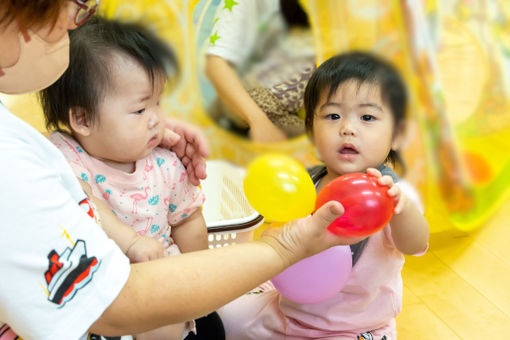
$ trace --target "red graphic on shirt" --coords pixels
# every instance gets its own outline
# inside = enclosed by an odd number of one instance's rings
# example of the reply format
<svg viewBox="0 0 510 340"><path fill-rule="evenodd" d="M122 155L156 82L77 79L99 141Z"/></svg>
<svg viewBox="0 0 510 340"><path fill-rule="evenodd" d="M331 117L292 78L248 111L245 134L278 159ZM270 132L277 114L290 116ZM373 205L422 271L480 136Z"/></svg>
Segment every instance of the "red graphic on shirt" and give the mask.
<svg viewBox="0 0 510 340"><path fill-rule="evenodd" d="M79 239L72 249L68 247L59 255L54 249L48 255L49 264L48 269L44 274L47 287L49 293L48 300L62 307L75 296L76 292L90 282L94 273L98 268L100 264L96 257L87 257L85 241Z"/></svg>
<svg viewBox="0 0 510 340"><path fill-rule="evenodd" d="M88 198L86 198L79 202L80 207L82 207L87 214L92 218L95 218L94 211L91 203Z"/></svg>

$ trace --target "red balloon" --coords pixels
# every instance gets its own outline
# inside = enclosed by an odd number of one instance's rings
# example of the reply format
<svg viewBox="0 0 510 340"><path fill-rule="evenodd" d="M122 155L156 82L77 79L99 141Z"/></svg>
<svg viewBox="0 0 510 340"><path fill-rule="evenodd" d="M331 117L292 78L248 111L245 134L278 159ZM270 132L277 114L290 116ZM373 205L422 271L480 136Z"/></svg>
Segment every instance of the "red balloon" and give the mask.
<svg viewBox="0 0 510 340"><path fill-rule="evenodd" d="M382 229L389 221L393 214L394 206L394 202L387 192L389 187L378 184L376 177L361 173L353 173L341 176L328 183L318 194L315 208L317 209L328 201L335 200L341 203L345 210L344 214L331 223L327 228L332 232L344 237L351 237L368 236Z"/></svg>

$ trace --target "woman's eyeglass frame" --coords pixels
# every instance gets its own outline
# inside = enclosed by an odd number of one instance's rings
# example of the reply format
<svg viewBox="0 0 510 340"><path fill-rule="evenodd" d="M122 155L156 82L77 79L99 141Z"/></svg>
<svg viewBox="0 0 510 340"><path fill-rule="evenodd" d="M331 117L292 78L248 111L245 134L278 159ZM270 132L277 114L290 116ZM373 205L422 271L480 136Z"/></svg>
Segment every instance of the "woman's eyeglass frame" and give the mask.
<svg viewBox="0 0 510 340"><path fill-rule="evenodd" d="M80 26L84 24L86 22L93 16L97 9L100 3L100 0L95 0L95 4L92 6L87 5L88 0L69 0L75 3L78 7L78 8L75 15L74 22L76 26Z"/></svg>

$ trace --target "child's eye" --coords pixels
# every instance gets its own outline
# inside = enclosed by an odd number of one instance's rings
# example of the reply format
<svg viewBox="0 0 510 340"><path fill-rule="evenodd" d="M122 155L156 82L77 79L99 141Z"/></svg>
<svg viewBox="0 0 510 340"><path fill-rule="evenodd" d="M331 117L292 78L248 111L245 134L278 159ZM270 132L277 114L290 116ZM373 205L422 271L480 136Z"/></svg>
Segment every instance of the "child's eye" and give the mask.
<svg viewBox="0 0 510 340"><path fill-rule="evenodd" d="M361 116L361 120L366 121L371 121L375 120L375 117L374 116L369 114L366 114Z"/></svg>
<svg viewBox="0 0 510 340"><path fill-rule="evenodd" d="M132 113L136 114L143 114L145 112L145 108L141 109Z"/></svg>
<svg viewBox="0 0 510 340"><path fill-rule="evenodd" d="M336 120L341 118L339 114L333 113L329 114L328 113L325 117L326 119L331 120Z"/></svg>

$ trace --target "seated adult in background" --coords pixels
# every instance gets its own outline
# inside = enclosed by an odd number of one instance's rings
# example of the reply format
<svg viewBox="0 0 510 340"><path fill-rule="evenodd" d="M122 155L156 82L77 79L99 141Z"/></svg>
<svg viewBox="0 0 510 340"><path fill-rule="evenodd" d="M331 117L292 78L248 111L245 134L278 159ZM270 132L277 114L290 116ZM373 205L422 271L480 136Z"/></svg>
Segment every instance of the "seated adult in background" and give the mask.
<svg viewBox="0 0 510 340"><path fill-rule="evenodd" d="M218 98L209 109L209 113L221 126L239 133L248 135L251 140L258 142L277 142L305 134L303 102L304 89L308 80L315 68L315 55L313 47L313 37L310 29L307 15L296 0L245 0L230 6L219 4L208 48L206 52L206 73L216 90Z"/></svg>

